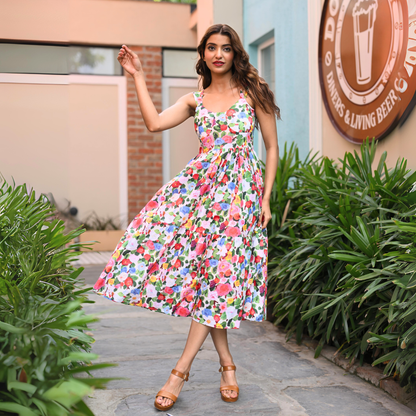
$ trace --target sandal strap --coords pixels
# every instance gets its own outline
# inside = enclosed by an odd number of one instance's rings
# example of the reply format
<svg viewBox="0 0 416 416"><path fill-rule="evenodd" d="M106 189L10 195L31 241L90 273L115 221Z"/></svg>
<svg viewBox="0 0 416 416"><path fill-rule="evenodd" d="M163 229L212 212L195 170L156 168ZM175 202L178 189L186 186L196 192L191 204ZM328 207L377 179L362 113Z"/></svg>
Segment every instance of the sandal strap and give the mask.
<svg viewBox="0 0 416 416"><path fill-rule="evenodd" d="M175 403L177 399L177 396L173 395L173 394L163 390L161 390L157 393L156 397L162 397L167 398L171 400Z"/></svg>
<svg viewBox="0 0 416 416"><path fill-rule="evenodd" d="M239 387L237 386L224 386L220 388L220 390L221 392L225 390L228 390L237 391L235 392L239 393Z"/></svg>
<svg viewBox="0 0 416 416"><path fill-rule="evenodd" d="M219 370L219 372L230 371L234 371L236 370L236 366L235 365L231 365L229 366L221 366Z"/></svg>
<svg viewBox="0 0 416 416"><path fill-rule="evenodd" d="M171 371L171 375L172 374L178 377L184 379L182 380L188 381L189 377L189 372L186 374L184 374L174 369Z"/></svg>

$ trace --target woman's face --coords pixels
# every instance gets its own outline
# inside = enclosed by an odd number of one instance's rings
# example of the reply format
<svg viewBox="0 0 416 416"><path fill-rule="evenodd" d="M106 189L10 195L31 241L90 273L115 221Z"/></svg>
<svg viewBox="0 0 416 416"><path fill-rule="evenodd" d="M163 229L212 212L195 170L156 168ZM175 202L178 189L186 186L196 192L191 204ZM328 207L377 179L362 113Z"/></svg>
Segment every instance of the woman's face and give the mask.
<svg viewBox="0 0 416 416"><path fill-rule="evenodd" d="M234 56L234 52L231 45L231 39L227 36L218 34L214 34L209 37L206 44L204 54L204 60L212 73L223 74L228 72L232 68Z"/></svg>

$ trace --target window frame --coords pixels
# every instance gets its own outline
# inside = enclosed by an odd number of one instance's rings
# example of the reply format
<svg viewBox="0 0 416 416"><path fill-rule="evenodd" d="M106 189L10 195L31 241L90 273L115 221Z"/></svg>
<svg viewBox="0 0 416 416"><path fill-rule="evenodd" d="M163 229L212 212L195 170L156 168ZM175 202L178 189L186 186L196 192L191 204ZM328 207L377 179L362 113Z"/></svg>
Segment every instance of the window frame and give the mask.
<svg viewBox="0 0 416 416"><path fill-rule="evenodd" d="M100 73L92 73L71 72L69 61L71 48L81 48L90 49L94 48L99 49L105 49L112 50L115 57L118 47L110 45L90 44L66 43L35 42L27 41L2 40L1 45L13 45L27 47L56 48L60 49L66 54L63 58L65 62L66 71L59 72L49 71L41 72L43 71L34 71L34 69L13 71L2 71L1 73L17 74L38 75L68 76L73 75L115 77L121 77L125 75L122 66L120 69L120 74L115 72L110 74ZM57 62L63 62L58 60Z"/></svg>
<svg viewBox="0 0 416 416"><path fill-rule="evenodd" d="M166 79L170 78L173 79L198 79L198 76L195 71L195 76L184 76L170 75L166 75L165 70L165 56L164 52L167 51L187 52L191 52L195 53L196 59L195 65L199 58L198 53L196 48L191 48L169 47L162 47L161 55L162 59L162 65L161 63L162 73L162 77Z"/></svg>
<svg viewBox="0 0 416 416"><path fill-rule="evenodd" d="M262 51L268 47L272 45L275 45L275 38L274 36L261 43L257 46L258 60L258 68L257 68L260 76L263 76L262 71L263 73L262 62ZM261 131L259 128L258 133L258 145L257 154L260 160L262 160L265 164L266 160L266 154L262 155L265 153L264 141L263 138ZM263 151L264 148L264 153Z"/></svg>

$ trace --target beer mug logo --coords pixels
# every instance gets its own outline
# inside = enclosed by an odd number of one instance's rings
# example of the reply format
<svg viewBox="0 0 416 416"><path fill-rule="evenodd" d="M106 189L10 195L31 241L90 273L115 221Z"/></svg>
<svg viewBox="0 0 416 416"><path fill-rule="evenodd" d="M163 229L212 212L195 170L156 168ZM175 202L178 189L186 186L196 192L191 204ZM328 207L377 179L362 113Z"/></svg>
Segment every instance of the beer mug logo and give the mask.
<svg viewBox="0 0 416 416"><path fill-rule="evenodd" d="M355 5L352 13L353 21L356 69L357 83L361 85L365 85L371 81L373 54L374 25L378 6L378 0L358 0Z"/></svg>
<svg viewBox="0 0 416 416"><path fill-rule="evenodd" d="M347 140L357 144L368 138L381 139L390 133L397 125L405 120L415 103L413 99L416 89L416 0L325 0L322 14L319 43L319 72L323 101L330 120L338 133Z"/></svg>

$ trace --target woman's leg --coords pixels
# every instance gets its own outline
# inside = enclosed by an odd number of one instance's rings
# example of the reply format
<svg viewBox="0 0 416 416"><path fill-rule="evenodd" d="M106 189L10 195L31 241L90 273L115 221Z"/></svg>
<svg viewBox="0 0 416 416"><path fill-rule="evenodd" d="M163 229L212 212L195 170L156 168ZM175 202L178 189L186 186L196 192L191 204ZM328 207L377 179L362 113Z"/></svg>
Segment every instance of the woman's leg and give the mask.
<svg viewBox="0 0 416 416"><path fill-rule="evenodd" d="M219 356L220 364L221 366L225 366L234 365L233 359L229 349L227 334L227 330L223 329L211 328L211 336ZM232 385L237 385L235 371L226 371L222 373L221 382L221 386ZM222 392L225 397L237 397L237 392L232 390L225 390Z"/></svg>
<svg viewBox="0 0 416 416"><path fill-rule="evenodd" d="M190 369L193 361L196 355L203 344L211 329L210 327L196 322L197 321L192 320L186 344L184 350L175 367L176 370L186 374ZM177 396L178 396L183 386L184 381L176 376L171 375L162 389L167 391ZM157 402L163 406L169 406L172 402L169 398L158 397Z"/></svg>

